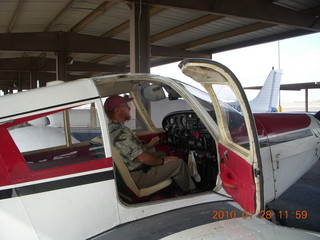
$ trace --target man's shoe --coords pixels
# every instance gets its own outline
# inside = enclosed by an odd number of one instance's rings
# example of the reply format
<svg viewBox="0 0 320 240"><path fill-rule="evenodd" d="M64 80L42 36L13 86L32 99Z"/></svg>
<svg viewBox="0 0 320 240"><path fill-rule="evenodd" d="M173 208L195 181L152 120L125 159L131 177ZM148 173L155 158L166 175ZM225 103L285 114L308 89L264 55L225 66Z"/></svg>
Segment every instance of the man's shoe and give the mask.
<svg viewBox="0 0 320 240"><path fill-rule="evenodd" d="M197 188L190 190L181 192L181 196L192 194L198 193L202 191L201 190Z"/></svg>

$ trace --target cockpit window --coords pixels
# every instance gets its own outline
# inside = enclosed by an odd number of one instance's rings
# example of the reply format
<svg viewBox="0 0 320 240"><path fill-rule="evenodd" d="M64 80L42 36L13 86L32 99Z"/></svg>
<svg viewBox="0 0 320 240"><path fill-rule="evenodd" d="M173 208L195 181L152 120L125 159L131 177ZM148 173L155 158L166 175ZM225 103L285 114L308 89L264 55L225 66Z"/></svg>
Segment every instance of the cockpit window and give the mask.
<svg viewBox="0 0 320 240"><path fill-rule="evenodd" d="M177 93L170 87L162 84L163 89L165 93L166 98L162 100L158 101L150 101L151 107L151 117L154 124L156 128L162 128L162 121L163 117L172 112L176 111L180 111L191 110L191 108L185 100ZM191 94L195 96L197 100L201 103L206 110L210 111L214 110L209 96L206 92L192 86L185 84L181 83ZM161 118L158 116L164 116Z"/></svg>
<svg viewBox="0 0 320 240"><path fill-rule="evenodd" d="M73 108L63 111L59 111L54 113L42 114L40 118L36 118L32 120L27 120L18 126L12 127L8 129L11 136L26 162L31 171L35 171L58 167L93 160L105 158L104 149L102 143L100 125L94 104L90 104L92 105Z"/></svg>
<svg viewBox="0 0 320 240"><path fill-rule="evenodd" d="M229 130L227 135L229 139L247 149L249 149L248 133L244 118L241 112L241 106L238 101L234 93L229 87L225 85L220 85L218 84L213 86L213 89L219 101L221 112L223 116L224 124L227 128Z"/></svg>

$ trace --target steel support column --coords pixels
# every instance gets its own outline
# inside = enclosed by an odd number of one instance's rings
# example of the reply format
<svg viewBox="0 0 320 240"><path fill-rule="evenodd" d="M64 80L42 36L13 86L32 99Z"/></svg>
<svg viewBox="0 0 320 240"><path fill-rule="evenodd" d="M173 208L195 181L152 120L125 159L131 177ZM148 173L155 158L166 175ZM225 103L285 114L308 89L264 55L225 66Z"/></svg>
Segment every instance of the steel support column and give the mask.
<svg viewBox="0 0 320 240"><path fill-rule="evenodd" d="M29 89L34 89L38 87L37 84L37 72L33 71L32 70L29 74L30 84Z"/></svg>
<svg viewBox="0 0 320 240"><path fill-rule="evenodd" d="M308 96L308 88L306 88L305 91L305 112L308 112L309 111Z"/></svg>
<svg viewBox="0 0 320 240"><path fill-rule="evenodd" d="M130 73L150 73L150 40L149 36L150 30L150 22L149 24L150 19L149 8L147 5L133 4L131 5L130 20Z"/></svg>
<svg viewBox="0 0 320 240"><path fill-rule="evenodd" d="M58 52L56 55L56 79L58 80L67 81L67 53L65 52Z"/></svg>
<svg viewBox="0 0 320 240"><path fill-rule="evenodd" d="M149 7L146 5L132 3L130 6L131 7L130 14L130 73L150 73L150 36L149 38L150 30L150 18ZM141 122L140 115L136 114L135 109L131 108L132 121L132 127L136 127L137 120ZM142 102L148 113L150 113L150 105L141 95L140 97Z"/></svg>

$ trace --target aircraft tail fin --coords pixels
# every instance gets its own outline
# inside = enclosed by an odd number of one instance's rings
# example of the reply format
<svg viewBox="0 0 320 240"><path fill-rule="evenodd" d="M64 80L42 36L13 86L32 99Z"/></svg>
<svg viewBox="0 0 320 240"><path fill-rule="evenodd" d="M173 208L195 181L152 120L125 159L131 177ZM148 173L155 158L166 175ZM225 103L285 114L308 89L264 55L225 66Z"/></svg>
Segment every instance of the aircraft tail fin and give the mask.
<svg viewBox="0 0 320 240"><path fill-rule="evenodd" d="M272 69L267 78L259 93L256 97L256 98L250 101L250 105L254 113L255 112L276 112L277 110L277 104L279 96L281 78L282 74L282 70L276 70Z"/></svg>

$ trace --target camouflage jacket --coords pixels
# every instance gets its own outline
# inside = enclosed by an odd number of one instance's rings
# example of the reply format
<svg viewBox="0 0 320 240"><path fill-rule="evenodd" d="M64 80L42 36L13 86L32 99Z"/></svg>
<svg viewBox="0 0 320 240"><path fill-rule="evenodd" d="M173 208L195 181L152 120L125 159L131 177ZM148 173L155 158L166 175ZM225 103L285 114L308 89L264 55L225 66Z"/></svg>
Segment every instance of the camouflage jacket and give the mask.
<svg viewBox="0 0 320 240"><path fill-rule="evenodd" d="M132 130L122 124L118 122L113 120L109 120L108 127L109 127L110 137L111 142L116 148L119 152L129 171L141 168L143 164L135 160L135 158L145 151L146 151L145 147Z"/></svg>

